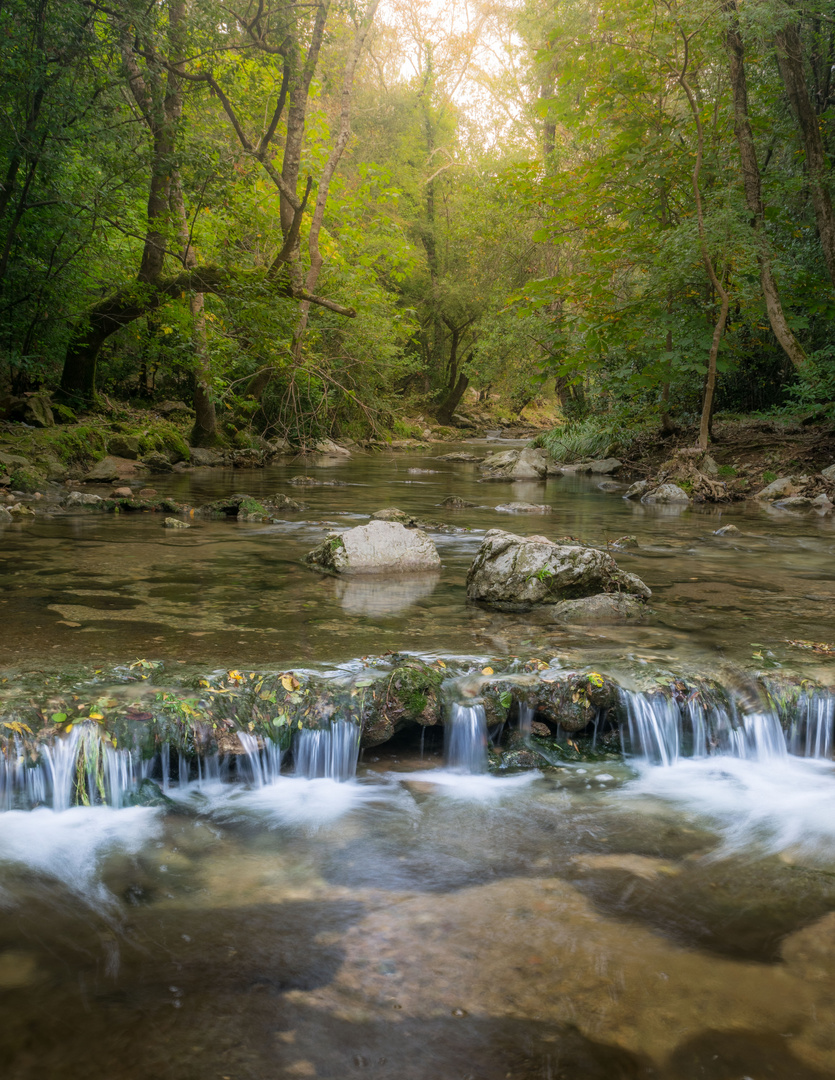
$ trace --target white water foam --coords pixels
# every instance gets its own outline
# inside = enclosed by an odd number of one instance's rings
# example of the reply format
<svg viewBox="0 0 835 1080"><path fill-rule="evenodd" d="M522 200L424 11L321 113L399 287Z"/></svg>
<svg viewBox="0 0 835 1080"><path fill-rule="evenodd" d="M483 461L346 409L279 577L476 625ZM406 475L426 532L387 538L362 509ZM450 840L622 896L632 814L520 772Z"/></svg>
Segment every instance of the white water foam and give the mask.
<svg viewBox="0 0 835 1080"><path fill-rule="evenodd" d="M101 861L111 849L134 854L162 831L162 817L156 809L139 807L116 809L105 806L91 807L75 807L59 812L44 808L27 811L10 811L3 814L0 832L0 864L17 864L60 881L94 906L107 905L113 899L97 878Z"/></svg>
<svg viewBox="0 0 835 1080"><path fill-rule="evenodd" d="M644 764L639 766L639 777L625 786L614 799L648 797L679 805L701 819L721 836L723 843L718 855L756 850L773 854L787 852L791 856L810 858L817 863L835 864L835 767L829 762L790 757L755 760L725 756L715 756L699 759L681 759L672 767L660 768Z"/></svg>
<svg viewBox="0 0 835 1080"><path fill-rule="evenodd" d="M352 812L382 802L402 801L402 793L396 785L387 781L370 783L353 780L339 781L328 778L305 779L301 777L283 776L278 783L248 789L227 785L217 785L200 793L204 811L221 821L243 821L257 818L270 828L291 827L314 831L334 823Z"/></svg>
<svg viewBox="0 0 835 1080"><path fill-rule="evenodd" d="M530 785L534 781L540 778L542 774L535 770L504 777L475 773L470 774L448 769L436 769L409 773L391 773L387 775L392 779L401 782L415 782L434 785L440 789L446 797L464 801L488 802L500 799Z"/></svg>

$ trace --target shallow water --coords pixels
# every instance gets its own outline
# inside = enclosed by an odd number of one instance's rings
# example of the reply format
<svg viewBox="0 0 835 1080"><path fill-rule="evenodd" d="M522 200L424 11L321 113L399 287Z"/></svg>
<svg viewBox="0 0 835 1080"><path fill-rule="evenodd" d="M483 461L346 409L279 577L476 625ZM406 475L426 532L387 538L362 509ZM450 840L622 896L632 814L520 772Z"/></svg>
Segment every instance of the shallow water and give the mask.
<svg viewBox="0 0 835 1080"><path fill-rule="evenodd" d="M349 783L252 773L253 783L171 782L172 809L85 807L0 813L0 1058L4 1080L147 1080L268 1080L294 1077L467 1080L658 1078L665 1080L821 1080L835 1075L835 763L784 756L680 758L669 768L615 761L499 777L444 769L440 734L430 730L424 744L406 737L366 753ZM783 515L749 505L669 511L631 504L576 476L534 485L478 483L476 468L412 453L361 457L326 466L301 462L257 472L201 471L159 479L157 489L197 504L228 492L287 493L311 506L277 525L203 521L188 533L163 530L159 516L67 516L5 529L0 554L2 664L12 685L16 672L86 671L149 657L196 668L336 664L390 649L445 655L567 657L612 672L693 666L708 672L786 664L832 682L832 660L787 645L787 640L835 641L835 527L824 518ZM602 542L632 532L643 546L616 558L652 587L654 616L642 627L556 628L466 605L465 573L485 529L495 527ZM330 527L363 522L374 509L391 506L474 530L436 536L444 565L439 577L388 584L321 579L297 561ZM507 515L492 508L515 499L554 505L550 516ZM346 480L346 487L297 488L285 481L299 473ZM451 493L481 505L453 512L435 505ZM731 521L743 534L723 540L710 532Z"/></svg>
<svg viewBox="0 0 835 1080"><path fill-rule="evenodd" d="M799 761L791 778L744 779L728 800L721 776L675 769L661 786L617 766L497 779L436 771L437 761L402 758L385 774L364 769L353 783L287 778L252 791L213 783L176 792L181 811L85 809L6 814L0 848L3 869L0 982L6 1001L0 1039L4 1076L117 1077L580 1077L826 1077L835 1071L835 860L830 796L798 789L822 784L821 768ZM781 822L792 816L818 830L783 836Z"/></svg>
<svg viewBox="0 0 835 1080"><path fill-rule="evenodd" d="M765 647L779 660L815 666L819 659L785 643L795 639L835 640L835 523L832 518L794 514L747 503L723 507L648 507L600 491L591 477L553 477L546 483L480 483L476 465L435 461L446 445L425 452L362 455L318 465L304 459L263 470L201 470L154 479L159 492L197 505L231 492L264 496L283 492L309 503L308 511L284 516L279 524L200 522L191 531L164 530L159 515L69 515L5 528L0 563L0 615L4 627L3 661L7 666L79 659L103 665L150 654L166 660L231 666L329 663L389 650L461 655L595 655L612 662L635 654L668 663L734 661L750 665ZM616 552L619 564L642 577L653 589L653 616L645 626L565 628L537 624L535 617L492 613L465 602L466 571L486 529L497 527L524 534L573 537L603 545L630 532L640 540L640 550ZM364 523L373 511L388 506L472 531L433 534L443 561L442 572L392 582L322 578L298 561L332 529ZM548 515L499 513L495 506L519 500L553 505ZM344 482L344 487L296 487L287 481L297 474ZM479 506L453 511L436 505L453 493ZM742 530L739 536L715 538L712 530L732 522ZM494 447L473 442L463 448L483 454Z"/></svg>

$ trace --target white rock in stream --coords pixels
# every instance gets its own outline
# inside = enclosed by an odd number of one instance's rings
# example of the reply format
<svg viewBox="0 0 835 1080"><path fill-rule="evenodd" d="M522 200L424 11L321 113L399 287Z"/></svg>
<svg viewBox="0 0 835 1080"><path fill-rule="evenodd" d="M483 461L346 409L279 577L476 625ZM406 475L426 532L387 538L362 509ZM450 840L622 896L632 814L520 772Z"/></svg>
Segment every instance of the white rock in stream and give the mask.
<svg viewBox="0 0 835 1080"><path fill-rule="evenodd" d="M367 524L339 533L332 533L315 549L304 558L307 563L335 573L413 573L417 571L437 571L442 564L436 548L430 537L421 529L407 528L397 522L374 520Z"/></svg>

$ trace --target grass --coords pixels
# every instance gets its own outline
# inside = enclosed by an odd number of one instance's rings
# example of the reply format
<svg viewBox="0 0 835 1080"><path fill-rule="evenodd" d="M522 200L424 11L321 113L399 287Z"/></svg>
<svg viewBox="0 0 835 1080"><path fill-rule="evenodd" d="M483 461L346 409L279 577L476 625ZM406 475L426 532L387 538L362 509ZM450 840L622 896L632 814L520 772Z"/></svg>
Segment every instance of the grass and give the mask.
<svg viewBox="0 0 835 1080"><path fill-rule="evenodd" d="M533 446L544 448L556 462L570 462L589 457L601 457L616 443L626 445L624 433L614 436L607 422L601 418L590 417L583 420L570 422L539 435L534 439Z"/></svg>

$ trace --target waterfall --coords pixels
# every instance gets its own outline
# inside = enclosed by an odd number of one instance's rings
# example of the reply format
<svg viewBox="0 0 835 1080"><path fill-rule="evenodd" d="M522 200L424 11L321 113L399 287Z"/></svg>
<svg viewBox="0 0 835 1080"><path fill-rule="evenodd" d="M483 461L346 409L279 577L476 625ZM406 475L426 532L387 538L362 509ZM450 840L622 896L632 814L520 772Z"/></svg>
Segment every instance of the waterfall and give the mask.
<svg viewBox="0 0 835 1080"><path fill-rule="evenodd" d="M297 732L292 746L295 764L295 774L308 779L327 778L339 781L346 781L355 777L359 752L360 728L349 720L332 721L328 728L316 730L305 729Z"/></svg>
<svg viewBox="0 0 835 1080"><path fill-rule="evenodd" d="M469 773L480 773L486 771L488 762L487 755L487 730L485 708L481 705L468 705L453 704L451 719L445 730L445 751L446 763L449 768Z"/></svg>
<svg viewBox="0 0 835 1080"><path fill-rule="evenodd" d="M778 716L773 710L764 708L741 714L733 697L728 704L706 702L695 696L681 704L664 692L648 693L620 691L627 718L627 724L624 730L624 747L627 755L657 765L668 766L683 758L697 758L715 754L754 760L785 757L787 752L785 739Z"/></svg>
<svg viewBox="0 0 835 1080"><path fill-rule="evenodd" d="M830 760L833 756L833 740L835 724L835 697L829 694L819 693L808 694L804 693L799 700L797 714L792 719L788 734L788 745L790 753L799 756Z"/></svg>
<svg viewBox="0 0 835 1080"><path fill-rule="evenodd" d="M243 763L245 761L249 782L255 787L263 787L274 784L278 781L280 776L283 752L275 742L265 739L259 744L259 740L250 734L239 731L238 736L244 751Z"/></svg>

